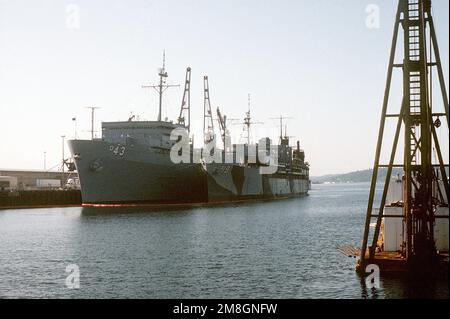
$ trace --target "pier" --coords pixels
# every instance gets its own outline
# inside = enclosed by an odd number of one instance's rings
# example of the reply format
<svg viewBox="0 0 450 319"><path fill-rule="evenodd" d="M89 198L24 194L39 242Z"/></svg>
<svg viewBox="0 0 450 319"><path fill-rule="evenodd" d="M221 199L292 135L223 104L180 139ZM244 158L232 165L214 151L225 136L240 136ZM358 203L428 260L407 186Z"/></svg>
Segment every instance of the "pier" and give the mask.
<svg viewBox="0 0 450 319"><path fill-rule="evenodd" d="M21 190L23 191L4 192L6 191L0 192L0 209L19 208L33 208L56 207L77 206L81 206L81 194L80 190Z"/></svg>
<svg viewBox="0 0 450 319"><path fill-rule="evenodd" d="M77 206L81 205L81 193L76 184L70 184L70 181L75 181L78 177L77 173L72 172L29 170L5 170L0 170L0 209L15 208L55 207L68 206Z"/></svg>

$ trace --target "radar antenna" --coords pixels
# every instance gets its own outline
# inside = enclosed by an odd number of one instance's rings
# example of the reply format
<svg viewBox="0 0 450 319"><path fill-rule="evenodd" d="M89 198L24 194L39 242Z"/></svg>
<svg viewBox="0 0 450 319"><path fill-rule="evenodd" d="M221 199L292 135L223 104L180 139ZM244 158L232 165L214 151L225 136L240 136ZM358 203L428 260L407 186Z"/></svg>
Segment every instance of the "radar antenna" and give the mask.
<svg viewBox="0 0 450 319"><path fill-rule="evenodd" d="M166 80L165 80L168 76L168 74L165 69L165 51L164 49L163 56L163 64L158 74L160 79L159 80L159 84L157 85L143 85L142 88L152 88L156 90L159 95L159 106L158 121L161 121L162 115L162 101L163 93L167 88L172 87L178 87L181 85L170 85L166 84Z"/></svg>

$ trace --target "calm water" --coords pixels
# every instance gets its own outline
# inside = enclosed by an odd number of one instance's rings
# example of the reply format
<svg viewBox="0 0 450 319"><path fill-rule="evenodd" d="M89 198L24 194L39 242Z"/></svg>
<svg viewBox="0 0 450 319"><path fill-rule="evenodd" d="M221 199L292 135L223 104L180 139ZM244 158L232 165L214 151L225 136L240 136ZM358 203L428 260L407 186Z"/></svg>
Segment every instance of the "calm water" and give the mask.
<svg viewBox="0 0 450 319"><path fill-rule="evenodd" d="M406 280L382 278L381 288L375 291L367 291L354 271L355 260L342 255L334 248L339 244L360 245L369 184L347 184L343 185L314 185L308 197L287 200L222 207L203 207L166 211L146 209L76 208L53 209L7 210L0 211L0 297L110 298L115 297L138 298L380 298L403 298L419 296L448 298L448 282L431 283L426 289L414 289ZM77 264L80 270L80 289L68 289L65 284L66 268L70 264Z"/></svg>

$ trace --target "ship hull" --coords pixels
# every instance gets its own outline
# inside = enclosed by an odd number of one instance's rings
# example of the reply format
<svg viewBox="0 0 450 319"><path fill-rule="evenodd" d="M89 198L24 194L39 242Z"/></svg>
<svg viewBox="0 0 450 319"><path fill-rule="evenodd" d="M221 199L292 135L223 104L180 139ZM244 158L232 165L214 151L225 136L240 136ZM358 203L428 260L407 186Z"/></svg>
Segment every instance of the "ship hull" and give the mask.
<svg viewBox="0 0 450 319"><path fill-rule="evenodd" d="M227 202L251 200L263 200L307 195L309 187L309 181L307 176L299 176L294 174L278 173L267 175L261 174L259 166L244 166L237 164L223 164L219 163L203 164L174 164L170 159L168 150L147 148L136 145L120 145L100 140L70 140L69 146L73 155L80 180L83 205L152 204L178 204Z"/></svg>
<svg viewBox="0 0 450 319"><path fill-rule="evenodd" d="M170 160L168 152L164 150L150 150L136 146L126 148L122 153L122 148L116 149L117 145L98 140L91 141L73 140L69 142L80 180L83 204L134 204L155 203L159 204L168 203L191 203L207 201L206 182L206 176L200 164L173 164Z"/></svg>
<svg viewBox="0 0 450 319"><path fill-rule="evenodd" d="M244 166L233 164L223 164L213 163L207 165L207 178L208 202L220 202L250 200L260 200L281 198L302 196L307 195L309 188L309 179L305 176L299 176L295 174L282 173L268 174L261 174L259 166Z"/></svg>

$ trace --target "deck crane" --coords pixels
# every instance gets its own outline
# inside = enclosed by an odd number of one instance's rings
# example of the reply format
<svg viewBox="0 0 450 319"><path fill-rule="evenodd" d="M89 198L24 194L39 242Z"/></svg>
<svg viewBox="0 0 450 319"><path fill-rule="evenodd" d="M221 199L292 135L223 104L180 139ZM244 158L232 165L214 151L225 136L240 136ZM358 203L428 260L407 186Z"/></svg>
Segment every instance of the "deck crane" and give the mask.
<svg viewBox="0 0 450 319"><path fill-rule="evenodd" d="M191 69L189 66L186 70L185 82L185 86L182 101L180 112L180 114L178 118L178 124L182 125L186 128L189 133L190 131L190 95L191 73Z"/></svg>
<svg viewBox="0 0 450 319"><path fill-rule="evenodd" d="M224 149L225 151L227 146L226 143L227 138L229 138L229 131L227 127L227 116L221 113L219 107L217 107L217 112L219 127L223 144Z"/></svg>
<svg viewBox="0 0 450 319"><path fill-rule="evenodd" d="M204 141L205 145L210 143L212 142L214 143L213 147L215 147L215 139L214 124L213 117L211 109L210 97L209 92L209 85L208 76L204 76L204 116L203 127Z"/></svg>

